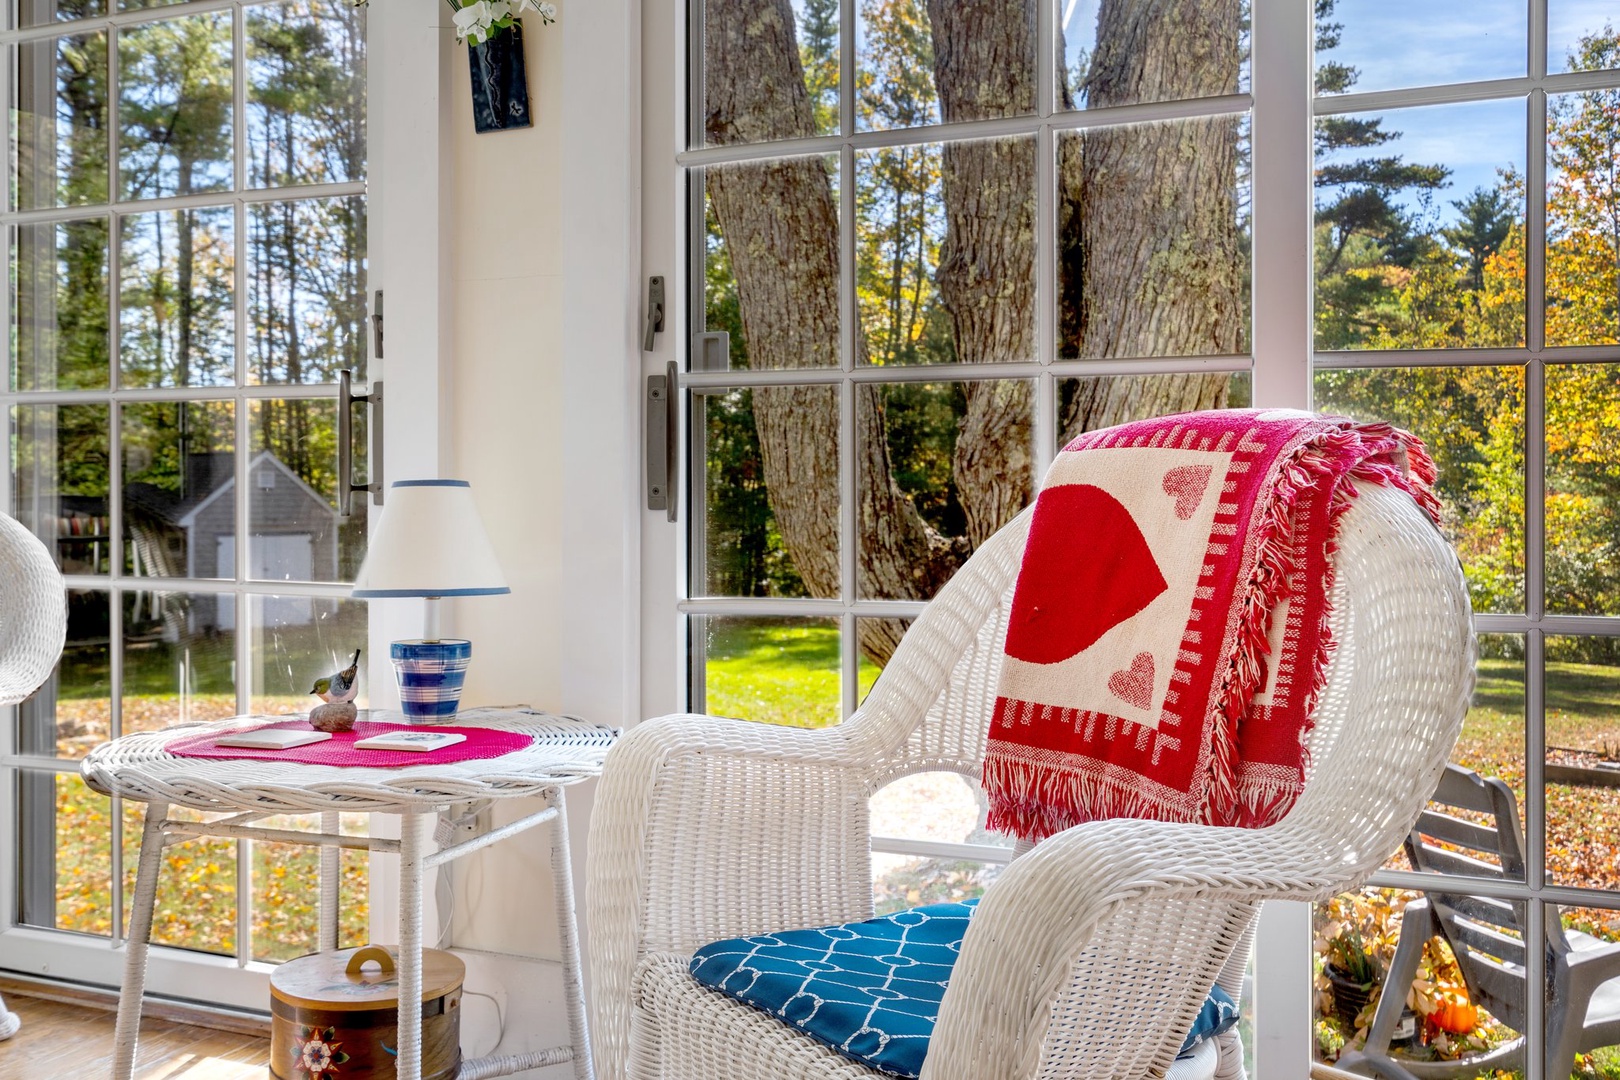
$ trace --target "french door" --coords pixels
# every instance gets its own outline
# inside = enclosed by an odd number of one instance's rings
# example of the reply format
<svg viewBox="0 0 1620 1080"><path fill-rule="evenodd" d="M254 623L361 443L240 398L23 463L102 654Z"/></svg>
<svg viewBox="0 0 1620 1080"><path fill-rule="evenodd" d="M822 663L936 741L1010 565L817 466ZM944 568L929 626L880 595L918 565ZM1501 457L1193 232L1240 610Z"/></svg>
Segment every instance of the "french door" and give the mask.
<svg viewBox="0 0 1620 1080"><path fill-rule="evenodd" d="M0 873L6 967L106 984L117 982L119 944L131 894L141 808L92 794L77 776L77 760L103 739L190 721L307 708L309 684L367 644L367 608L346 595L364 552L368 507L337 474L340 370L368 379L367 260L366 9L338 0L107 5L96 0L22 0L3 34L14 134L6 223L13 277L4 301L11 342L0 399L11 447L0 503L45 542L68 581L69 635L56 675L4 728L4 797L17 855ZM181 996L262 1006L262 993L231 973L305 953L315 928L314 854L272 844L198 840L170 849L159 885L154 940L169 947L155 963L156 988ZM357 941L366 931L366 864L345 855L342 926Z"/></svg>

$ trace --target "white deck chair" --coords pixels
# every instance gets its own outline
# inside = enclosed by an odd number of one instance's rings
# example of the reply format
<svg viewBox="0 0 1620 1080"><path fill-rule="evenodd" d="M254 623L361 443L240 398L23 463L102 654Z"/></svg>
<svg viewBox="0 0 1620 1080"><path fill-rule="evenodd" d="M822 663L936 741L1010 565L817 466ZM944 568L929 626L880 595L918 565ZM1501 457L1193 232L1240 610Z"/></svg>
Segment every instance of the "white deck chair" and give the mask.
<svg viewBox="0 0 1620 1080"><path fill-rule="evenodd" d="M1336 649L1311 736L1314 775L1285 821L1262 831L1121 820L1084 825L1058 834L1014 861L988 889L967 931L922 1068L925 1080L1242 1075L1242 1049L1234 1031L1178 1063L1177 1051L1212 983L1238 995L1254 918L1263 899L1319 900L1359 884L1400 844L1437 780L1462 724L1473 682L1473 641L1468 598L1456 556L1407 494L1364 484L1342 523L1332 615ZM1011 596L1029 524L1028 511L986 542L915 622L860 710L838 728L806 731L689 714L652 719L631 730L611 752L594 810L587 869L593 1036L602 1080L715 1080L722 1077L881 1078L772 1017L697 984L687 960L700 945L729 937L855 921L872 916L867 800L880 786L909 773L951 769L977 782L995 691Z"/></svg>
<svg viewBox="0 0 1620 1080"><path fill-rule="evenodd" d="M1525 1044L1522 1034L1487 1053L1449 1061L1396 1060L1390 1053L1391 1039L1420 964L1423 946L1438 935L1451 946L1471 1000L1518 1033L1526 1030L1526 904L1433 889L1406 906L1394 957L1363 1050L1343 1055L1339 1067L1395 1080L1425 1080L1484 1075L1496 1070L1522 1068ZM1505 782L1450 764L1443 774L1430 809L1422 814L1404 845L1414 870L1499 880L1525 880L1525 850L1514 794ZM1565 928L1551 907L1544 921L1544 965L1549 993L1544 1020L1544 1077L1570 1077L1576 1054L1620 1043L1620 945ZM1463 817L1458 810L1491 816L1489 825Z"/></svg>
<svg viewBox="0 0 1620 1080"><path fill-rule="evenodd" d="M29 697L49 678L62 651L66 633L66 598L63 580L45 546L17 520L0 513L0 708L13 706ZM13 1036L20 1027L20 1019L0 1001L0 1042Z"/></svg>

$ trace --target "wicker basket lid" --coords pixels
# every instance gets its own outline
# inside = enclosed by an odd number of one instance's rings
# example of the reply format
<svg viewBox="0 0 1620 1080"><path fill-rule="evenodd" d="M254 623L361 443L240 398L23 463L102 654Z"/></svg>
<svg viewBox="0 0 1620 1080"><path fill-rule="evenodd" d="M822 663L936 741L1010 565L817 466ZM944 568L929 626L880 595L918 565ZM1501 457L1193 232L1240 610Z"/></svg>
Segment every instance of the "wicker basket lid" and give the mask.
<svg viewBox="0 0 1620 1080"><path fill-rule="evenodd" d="M399 984L393 951L372 945L307 955L280 965L270 977L272 996L299 1008L344 1011L397 1007ZM421 1001L428 1002L444 996L460 987L466 974L463 962L447 951L423 949Z"/></svg>

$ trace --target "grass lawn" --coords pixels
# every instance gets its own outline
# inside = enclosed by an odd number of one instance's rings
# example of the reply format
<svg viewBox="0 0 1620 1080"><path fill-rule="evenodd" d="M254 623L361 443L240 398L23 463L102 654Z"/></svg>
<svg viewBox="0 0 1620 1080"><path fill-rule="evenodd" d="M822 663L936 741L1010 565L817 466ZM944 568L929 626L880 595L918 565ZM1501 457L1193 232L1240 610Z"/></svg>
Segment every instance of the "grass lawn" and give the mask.
<svg viewBox="0 0 1620 1080"><path fill-rule="evenodd" d="M841 720L841 665L840 636L835 619L760 619L733 617L712 617L707 620L708 645L705 668L706 711L712 714L796 727L826 727ZM858 666L858 700L864 699L881 670L863 655Z"/></svg>

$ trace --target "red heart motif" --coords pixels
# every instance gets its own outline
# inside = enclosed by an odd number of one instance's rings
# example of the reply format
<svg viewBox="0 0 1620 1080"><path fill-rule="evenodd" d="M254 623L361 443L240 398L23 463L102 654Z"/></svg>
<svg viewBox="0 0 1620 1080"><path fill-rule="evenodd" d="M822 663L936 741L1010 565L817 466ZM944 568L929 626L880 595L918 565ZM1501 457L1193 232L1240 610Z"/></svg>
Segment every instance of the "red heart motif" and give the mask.
<svg viewBox="0 0 1620 1080"><path fill-rule="evenodd" d="M1186 465L1170 469L1163 478L1162 487L1165 493L1176 498L1175 513L1180 520L1189 520L1202 499L1213 472L1212 465Z"/></svg>
<svg viewBox="0 0 1620 1080"><path fill-rule="evenodd" d="M1069 659L1097 641L1106 631L1140 612L1168 587L1143 534L1127 509L1114 497L1095 485L1075 484L1045 489L1039 496L1014 595L1005 648L1005 654L1029 663L1050 664Z"/></svg>
<svg viewBox="0 0 1620 1080"><path fill-rule="evenodd" d="M1129 669L1116 670L1108 679L1108 688L1116 697L1140 710L1146 711L1151 708L1155 676L1155 664L1151 654L1144 651L1134 657Z"/></svg>

